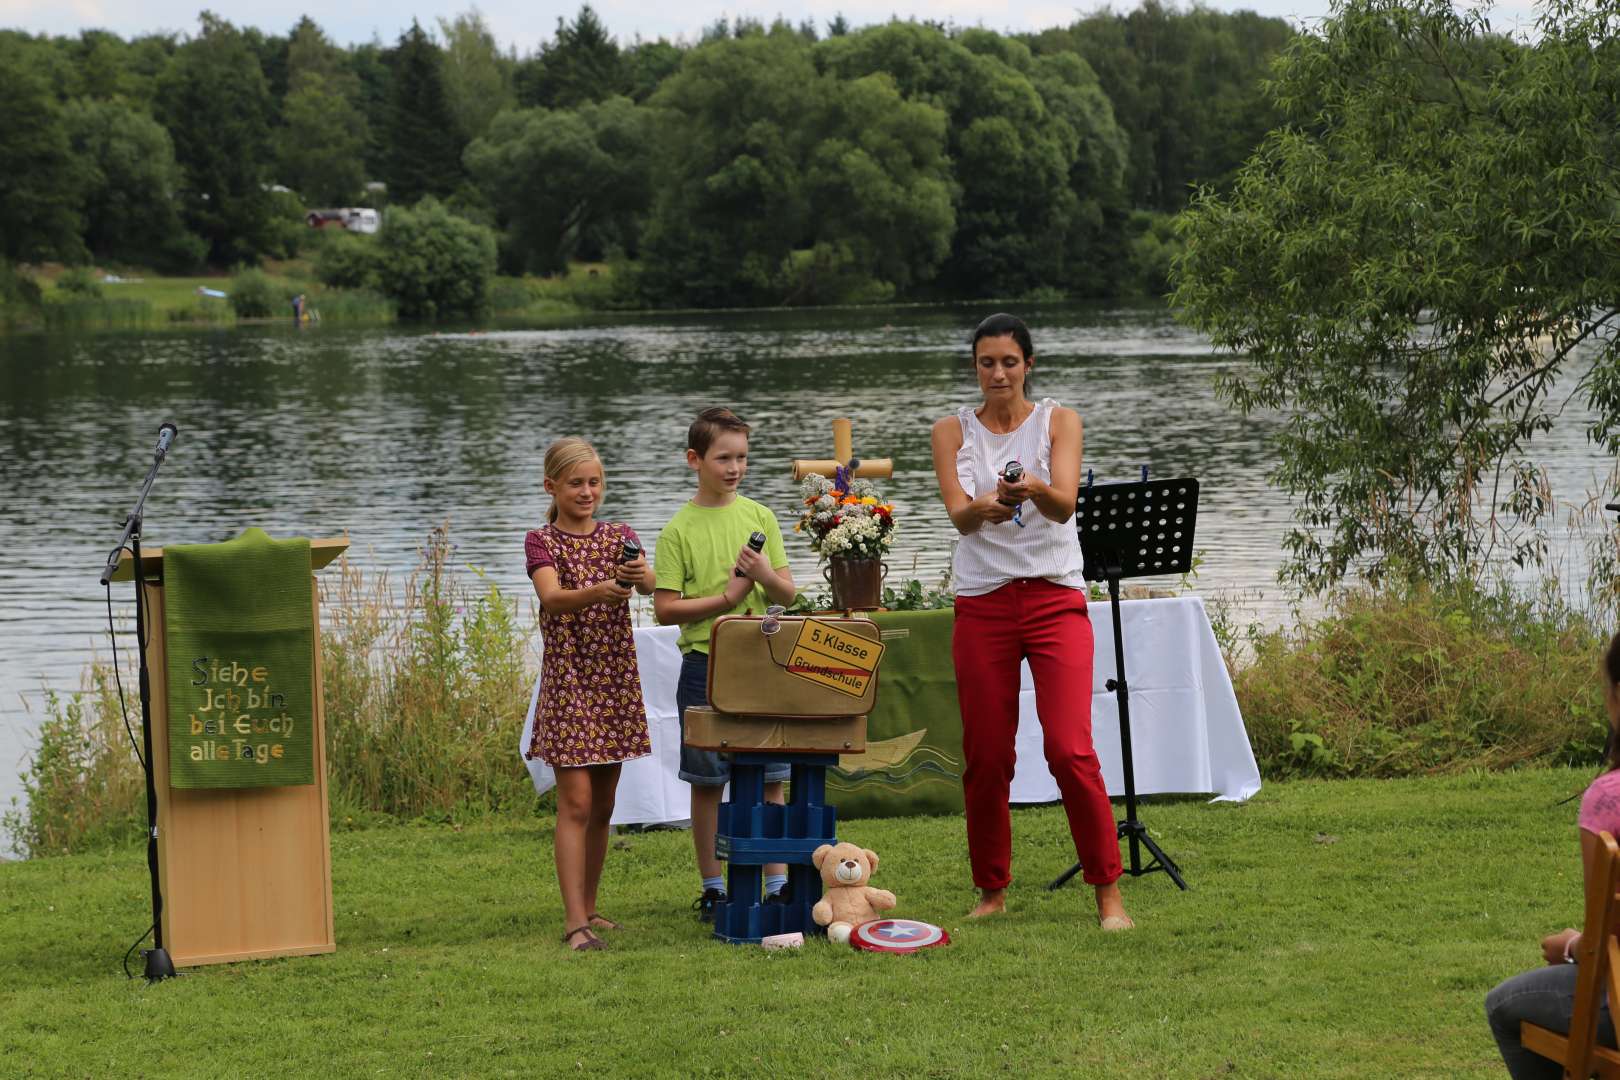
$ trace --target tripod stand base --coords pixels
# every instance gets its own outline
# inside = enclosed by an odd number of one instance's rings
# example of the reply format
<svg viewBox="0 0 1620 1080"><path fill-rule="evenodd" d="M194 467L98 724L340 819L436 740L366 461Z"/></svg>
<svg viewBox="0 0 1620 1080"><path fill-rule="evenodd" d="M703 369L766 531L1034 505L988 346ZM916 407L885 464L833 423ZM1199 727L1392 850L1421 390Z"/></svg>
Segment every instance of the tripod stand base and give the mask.
<svg viewBox="0 0 1620 1080"><path fill-rule="evenodd" d="M1164 871L1183 892L1189 889L1177 865L1157 844L1149 835L1144 825L1132 818L1118 822L1117 835L1119 839L1130 839L1130 861L1123 871L1135 878L1156 871ZM1082 869L1082 864L1077 862L1047 886L1049 891L1059 889L1079 873ZM1153 858L1144 866L1141 860L1140 848L1145 846Z"/></svg>
<svg viewBox="0 0 1620 1080"><path fill-rule="evenodd" d="M143 951L145 962L144 977L149 984L178 976L167 949L159 947Z"/></svg>

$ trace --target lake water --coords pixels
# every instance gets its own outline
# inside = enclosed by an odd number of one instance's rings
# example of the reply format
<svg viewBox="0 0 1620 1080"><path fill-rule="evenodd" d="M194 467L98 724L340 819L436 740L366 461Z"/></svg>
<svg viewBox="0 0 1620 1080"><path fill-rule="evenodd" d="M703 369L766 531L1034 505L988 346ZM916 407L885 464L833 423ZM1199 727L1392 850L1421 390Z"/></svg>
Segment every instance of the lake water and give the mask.
<svg viewBox="0 0 1620 1080"><path fill-rule="evenodd" d="M948 564L952 530L938 502L929 455L929 424L976 397L964 336L987 309L962 307L616 317L554 328L452 333L400 328L262 327L215 331L0 338L0 489L6 493L0 541L0 805L8 806L39 720L43 685L72 690L91 652L107 655L105 594L96 581L149 465L159 423L173 418L181 431L147 504L145 544L222 541L255 524L277 535L352 536L352 557L403 580L431 526L449 520L459 563L485 570L510 594L529 596L521 552L524 531L544 521L541 456L551 438L579 433L597 444L610 481L604 516L627 521L649 542L693 489L682 455L686 426L700 408L726 403L755 427L744 493L779 512L797 582L821 581L814 557L791 531L797 497L788 459L831 457L831 420L851 417L858 456L894 458L896 475L882 487L897 505L900 525L889 575L935 581ZM1184 475L1202 478L1196 545L1204 553L1199 592L1239 600L1239 619L1279 620L1288 596L1274 581L1290 504L1266 483L1274 419L1237 417L1214 399L1212 379L1238 362L1175 323L1166 310L1062 306L1028 309L1039 355L1032 391L1078 408L1085 421L1085 463L1100 481ZM1577 498L1608 465L1584 437L1584 417L1572 410L1542 445L1559 498ZM114 608L127 627L133 587L114 587Z"/></svg>

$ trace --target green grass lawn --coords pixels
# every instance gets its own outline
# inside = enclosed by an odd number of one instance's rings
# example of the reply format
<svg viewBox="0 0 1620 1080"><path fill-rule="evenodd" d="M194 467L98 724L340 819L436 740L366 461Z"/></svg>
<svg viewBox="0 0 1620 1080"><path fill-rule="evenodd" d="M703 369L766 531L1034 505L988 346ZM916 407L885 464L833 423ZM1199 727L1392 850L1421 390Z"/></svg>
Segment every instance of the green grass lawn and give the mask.
<svg viewBox="0 0 1620 1080"><path fill-rule="evenodd" d="M169 277L143 273L134 273L135 281L102 284L102 296L107 299L141 300L150 303L160 313L165 314L172 309L189 309L198 303L197 287L204 287L229 292L232 278L228 275L183 277ZM226 300L214 300L210 302L229 307Z"/></svg>
<svg viewBox="0 0 1620 1080"><path fill-rule="evenodd" d="M180 323L233 324L238 321L228 299L199 296L198 287L230 292L233 278L228 275L192 276L167 276L137 270L127 271L129 280L100 284L100 296L96 299L79 298L59 286L60 273L41 275L48 312L54 313L50 324L79 329L113 326L125 328L163 328ZM272 275L272 280L290 295L307 287L282 276ZM290 320L290 306L286 317Z"/></svg>
<svg viewBox="0 0 1620 1080"><path fill-rule="evenodd" d="M819 940L787 953L711 940L688 908L697 886L688 833L665 831L617 837L608 859L601 908L628 925L601 954L566 954L550 858L550 820L398 827L333 834L336 954L207 968L151 988L124 979L118 961L148 910L141 849L0 865L0 1072L7 1075L336 1076L675 1076L1494 1077L1504 1075L1483 1020L1481 998L1499 979L1537 963L1539 934L1581 920L1576 806L1553 803L1583 788L1591 773L1543 770L1443 780L1273 783L1248 804L1148 803L1142 816L1193 885L1182 894L1160 873L1123 883L1137 932L1105 936L1095 928L1088 889L1043 887L1073 858L1058 808L1015 812L1015 883L1007 916L975 925L961 918L972 901L959 818L847 821L839 835L877 850L884 859L874 883L899 895L898 913L945 925L954 944L914 956L867 955Z"/></svg>

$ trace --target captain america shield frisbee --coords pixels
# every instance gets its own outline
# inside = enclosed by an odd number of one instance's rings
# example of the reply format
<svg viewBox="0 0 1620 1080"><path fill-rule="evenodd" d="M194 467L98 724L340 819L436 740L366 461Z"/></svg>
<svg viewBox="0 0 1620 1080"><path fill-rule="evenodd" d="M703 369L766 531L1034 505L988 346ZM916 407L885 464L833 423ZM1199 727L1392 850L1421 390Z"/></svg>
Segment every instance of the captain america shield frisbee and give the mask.
<svg viewBox="0 0 1620 1080"><path fill-rule="evenodd" d="M926 948L950 944L949 934L938 926L915 920L885 918L860 924L850 935L850 944L857 949L880 952L907 953Z"/></svg>

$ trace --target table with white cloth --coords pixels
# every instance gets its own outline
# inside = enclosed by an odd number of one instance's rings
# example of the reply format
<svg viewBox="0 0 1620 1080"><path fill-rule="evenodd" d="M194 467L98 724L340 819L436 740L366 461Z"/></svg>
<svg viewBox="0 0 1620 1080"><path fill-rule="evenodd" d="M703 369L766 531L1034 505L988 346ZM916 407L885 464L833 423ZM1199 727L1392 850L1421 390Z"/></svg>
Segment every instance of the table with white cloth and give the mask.
<svg viewBox="0 0 1620 1080"><path fill-rule="evenodd" d="M1194 596L1123 601L1120 606L1130 695L1133 756L1137 794L1211 793L1219 800L1243 801L1260 790L1261 780L1230 680L1201 600ZM612 822L619 824L680 823L689 818L689 787L678 778L680 731L674 696L681 663L677 627L643 627L633 631L652 744L652 755L624 763ZM1091 605L1095 642L1092 730L1109 795L1124 795L1117 699L1105 686L1115 673L1112 625L1106 602ZM1027 662L1022 668L1016 768L1009 800L1015 804L1045 804L1061 797L1044 760L1032 679ZM549 767L524 758L538 791L548 790L554 782ZM540 685L537 680L519 746L520 754L530 745ZM934 726L961 719L935 716L926 722ZM878 706L883 707L882 670Z"/></svg>

